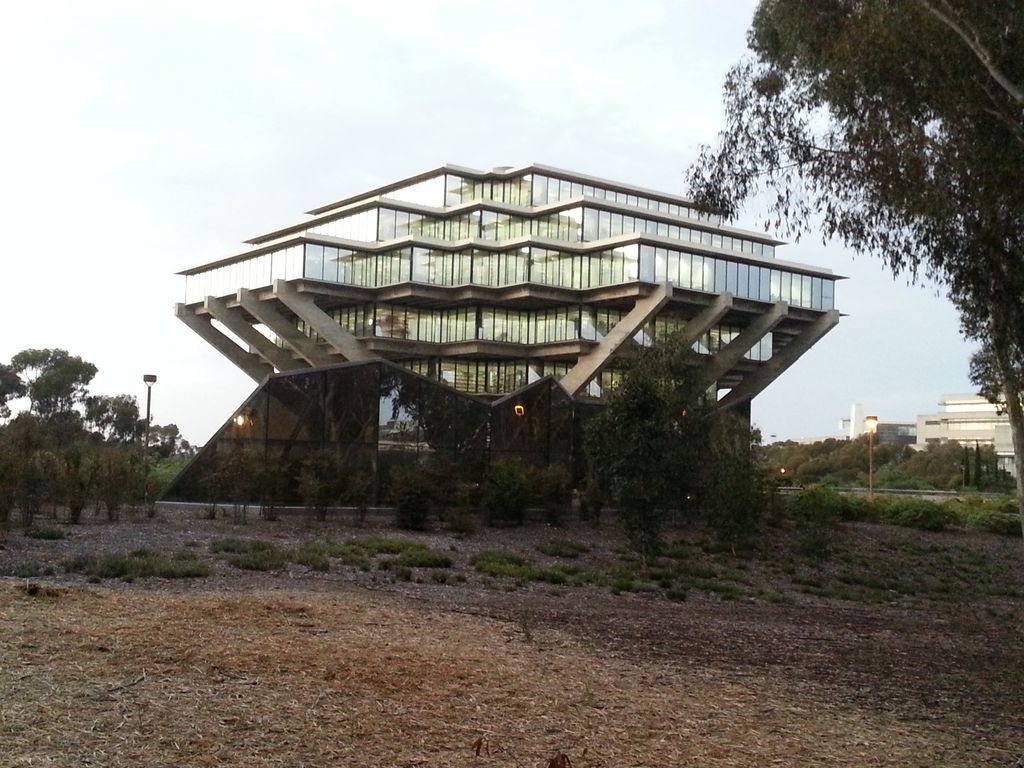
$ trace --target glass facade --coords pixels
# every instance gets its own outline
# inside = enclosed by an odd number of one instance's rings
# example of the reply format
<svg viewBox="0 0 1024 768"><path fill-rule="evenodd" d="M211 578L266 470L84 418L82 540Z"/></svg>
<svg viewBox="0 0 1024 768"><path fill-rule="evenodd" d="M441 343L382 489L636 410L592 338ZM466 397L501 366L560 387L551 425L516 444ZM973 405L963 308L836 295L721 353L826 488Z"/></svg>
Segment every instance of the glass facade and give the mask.
<svg viewBox="0 0 1024 768"><path fill-rule="evenodd" d="M670 282L681 288L717 293L728 291L738 297L772 302L780 301L815 310L828 310L834 307L834 279L686 251L635 243L602 250L581 253L534 246L497 250L476 248L448 249L411 246L376 252L358 250L309 242L259 254L251 258L186 275L186 303L199 303L207 296L231 295L239 288L267 288L276 279L288 280L301 278L365 287L381 287L410 281L425 284L503 286L528 282L574 289L585 289L638 281Z"/></svg>
<svg viewBox="0 0 1024 768"><path fill-rule="evenodd" d="M539 310L518 310L480 305L434 310L387 303L369 303L329 311L328 315L356 337L379 337L440 344L479 340L531 346L570 341L600 341L627 313L622 310L604 309L582 304ZM644 325L632 338L640 346L650 346L682 331L686 325L686 319L676 312L663 312ZM707 331L693 346L696 352L712 355L733 340L744 329L720 324ZM748 360L764 361L771 357L772 337L770 332L744 355ZM297 323L299 330L318 341L320 336L300 319ZM516 387L498 389L458 386L465 391L510 391ZM417 369L418 372L453 383L457 380Z"/></svg>
<svg viewBox="0 0 1024 768"><path fill-rule="evenodd" d="M373 503L384 496L390 470L399 466L438 464L452 468L464 479L480 481L488 461L512 455L534 465L571 464L575 446L573 400L549 377L492 403L459 392L388 362L373 361L273 376L251 395L176 479L162 498L181 501L225 501L225 472L233 456L247 455L246 471L258 475L260 463L274 467L280 481L271 488L255 481L252 502L300 504L299 479L306 458L319 451L335 456L340 471L362 472L372 479L365 501Z"/></svg>
<svg viewBox="0 0 1024 768"><path fill-rule="evenodd" d="M384 338L439 345L481 341L509 345L430 350L380 342L375 346L432 381L447 383L463 391L490 395L508 393L547 376L564 376L587 345L571 342L599 342L628 312L630 292L592 290L639 283L669 283L678 288L671 303L633 335L633 343L647 346L678 332L706 301L685 293L723 294L766 304L784 302L794 307L823 313L834 308L835 278L812 268L776 263L774 244L763 237L722 227L721 219L698 210L679 198L530 167L478 175L448 167L415 180L318 210L314 220L250 241L257 244L281 239L251 255L186 273L186 304L198 304L207 296L227 297L240 288L269 288L275 280L301 279L326 284L321 294L315 285L303 286L338 324L360 339ZM729 317L693 343L697 353L712 355L736 338L757 309L739 303ZM560 294L551 290L465 291L389 290L389 302L375 300L382 292L326 291L326 285L385 290L405 284L462 289L474 286L494 288L529 285L590 293ZM770 360L777 339L769 332L744 354L748 361ZM616 381L614 364L592 380L585 392L598 396ZM316 341L324 341L296 316L296 326ZM790 318L803 322L808 314L793 312ZM559 362L538 361L546 355L559 356ZM530 349L564 343L565 348Z"/></svg>

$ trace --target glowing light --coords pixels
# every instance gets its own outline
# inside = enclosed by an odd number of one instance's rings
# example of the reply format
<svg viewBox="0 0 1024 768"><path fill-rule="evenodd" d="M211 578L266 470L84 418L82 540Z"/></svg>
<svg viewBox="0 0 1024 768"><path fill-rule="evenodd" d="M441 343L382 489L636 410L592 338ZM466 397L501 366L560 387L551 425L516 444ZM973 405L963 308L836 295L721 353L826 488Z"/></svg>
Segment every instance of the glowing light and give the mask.
<svg viewBox="0 0 1024 768"><path fill-rule="evenodd" d="M520 404L516 404L514 407L514 414L519 417L525 416L526 410L524 406Z"/></svg>
<svg viewBox="0 0 1024 768"><path fill-rule="evenodd" d="M865 431L872 434L876 433L879 420L877 416L867 416L865 419Z"/></svg>
<svg viewBox="0 0 1024 768"><path fill-rule="evenodd" d="M247 420L244 414L239 414L234 417L234 423L240 427L245 426Z"/></svg>

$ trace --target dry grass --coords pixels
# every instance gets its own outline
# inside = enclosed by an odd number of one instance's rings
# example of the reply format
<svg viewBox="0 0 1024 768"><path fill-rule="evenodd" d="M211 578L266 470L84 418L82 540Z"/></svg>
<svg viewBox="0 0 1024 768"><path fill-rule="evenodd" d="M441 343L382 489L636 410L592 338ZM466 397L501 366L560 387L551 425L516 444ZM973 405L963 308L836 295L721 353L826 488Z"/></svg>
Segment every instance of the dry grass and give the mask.
<svg viewBox="0 0 1024 768"><path fill-rule="evenodd" d="M431 611L393 597L353 591L152 591L0 583L0 766L540 766L562 749L576 766L967 766L1008 764L1016 755L961 736L942 723L900 721L893 714L835 701L809 683L793 683L758 672L713 670L598 651L564 635L471 616ZM491 753L475 756L473 744L483 738Z"/></svg>

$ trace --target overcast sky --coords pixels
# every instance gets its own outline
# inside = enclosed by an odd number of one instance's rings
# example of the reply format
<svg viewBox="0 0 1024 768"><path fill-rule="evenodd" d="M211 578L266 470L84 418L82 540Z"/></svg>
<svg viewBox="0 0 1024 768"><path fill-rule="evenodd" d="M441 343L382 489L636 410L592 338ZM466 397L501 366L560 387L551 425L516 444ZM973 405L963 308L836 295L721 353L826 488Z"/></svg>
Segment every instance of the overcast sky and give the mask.
<svg viewBox="0 0 1024 768"><path fill-rule="evenodd" d="M244 239L302 219L304 210L449 162L481 169L536 162L683 195L683 175L701 144L713 141L721 120L721 86L727 69L742 56L754 1L662 0L486 3L467 0L407 0L403 2L133 2L36 0L8 7L0 37L4 115L0 128L5 254L0 319L0 362L28 347L62 347L98 365L93 393L133 393L144 403L143 373L155 373L153 421L178 424L187 439L202 444L254 387L250 380L173 316L173 304L184 299L182 269L242 251ZM966 370L971 347L960 339L955 311L935 289L893 280L876 261L811 237L778 250L779 258L822 266L851 278L837 285L836 305L849 316L754 402L754 420L768 438L837 435L839 422L855 401L884 420L909 420L934 409L941 393L970 391ZM761 228L758 209L752 206L738 226Z"/></svg>

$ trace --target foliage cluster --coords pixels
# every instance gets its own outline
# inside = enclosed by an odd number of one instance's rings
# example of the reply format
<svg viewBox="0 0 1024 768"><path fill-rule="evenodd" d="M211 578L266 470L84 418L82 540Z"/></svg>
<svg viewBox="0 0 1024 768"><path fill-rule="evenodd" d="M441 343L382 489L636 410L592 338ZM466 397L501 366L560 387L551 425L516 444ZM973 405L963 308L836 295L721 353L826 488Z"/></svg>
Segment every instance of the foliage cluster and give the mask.
<svg viewBox="0 0 1024 768"><path fill-rule="evenodd" d="M690 175L690 187L697 200L733 218L746 198L765 192L775 227L797 235L812 226L858 250L878 256L894 273L925 274L944 285L960 312L963 332L982 346L972 365L972 379L993 402L1003 402L1008 414L1016 453L1018 510L1024 519L1024 302L1024 184L1024 59L1021 55L1024 8L1020 3L993 3L980 0L820 0L810 10L805 0L761 0L747 36L752 55L733 67L725 85L725 125L714 148L705 148Z"/></svg>
<svg viewBox="0 0 1024 768"><path fill-rule="evenodd" d="M959 490L966 487L976 490L1005 492L1013 489L1013 479L997 468L997 459L992 446L963 446L953 443L933 444L919 451L907 446L886 444L874 446L875 488L938 490ZM867 486L869 465L867 435L851 440L829 439L807 444L792 442L777 443L764 448L764 459L776 472L785 467L786 482L802 485L820 483L837 486Z"/></svg>
<svg viewBox="0 0 1024 768"><path fill-rule="evenodd" d="M616 508L634 549L646 560L658 554L664 522L673 512L700 512L723 540L734 546L744 543L755 532L764 507L767 477L759 457L759 437L739 416L718 410L709 400L695 352L681 339L668 339L653 347L639 349L623 366L619 385L609 394L607 407L587 424L585 442L591 472L587 489L602 489Z"/></svg>

